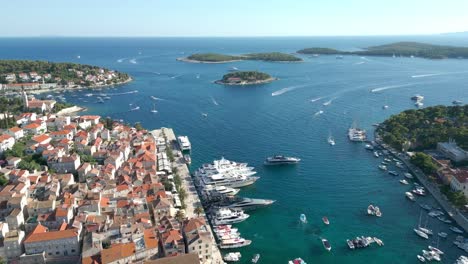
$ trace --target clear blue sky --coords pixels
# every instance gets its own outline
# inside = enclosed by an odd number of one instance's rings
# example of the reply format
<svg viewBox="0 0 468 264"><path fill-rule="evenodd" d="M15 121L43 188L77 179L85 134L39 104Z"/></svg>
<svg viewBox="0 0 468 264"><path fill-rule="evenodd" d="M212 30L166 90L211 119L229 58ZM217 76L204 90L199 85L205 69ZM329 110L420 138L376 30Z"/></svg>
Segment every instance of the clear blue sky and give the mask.
<svg viewBox="0 0 468 264"><path fill-rule="evenodd" d="M468 0L111 0L17 0L1 2L1 25L0 36L162 36L288 36L341 35L377 35L426 34L464 31L468 31Z"/></svg>

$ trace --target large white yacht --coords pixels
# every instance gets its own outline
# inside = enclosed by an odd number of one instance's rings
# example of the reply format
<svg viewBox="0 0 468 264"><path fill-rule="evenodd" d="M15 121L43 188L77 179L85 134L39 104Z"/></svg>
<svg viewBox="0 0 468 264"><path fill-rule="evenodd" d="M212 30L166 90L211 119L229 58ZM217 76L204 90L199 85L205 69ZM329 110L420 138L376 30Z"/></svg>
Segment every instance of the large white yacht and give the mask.
<svg viewBox="0 0 468 264"><path fill-rule="evenodd" d="M181 150L184 151L190 151L191 149L191 144L187 136L180 136L176 138L178 139L177 140Z"/></svg>
<svg viewBox="0 0 468 264"><path fill-rule="evenodd" d="M247 240L243 238L236 238L238 239L234 239L222 240L219 246L222 249L237 248L246 246L250 245L252 241L251 240Z"/></svg>
<svg viewBox="0 0 468 264"><path fill-rule="evenodd" d="M348 131L348 136L349 140L359 142L365 141L367 137L366 135L366 131L362 129L351 127Z"/></svg>
<svg viewBox="0 0 468 264"><path fill-rule="evenodd" d="M206 185L204 191L206 191L208 193L212 193L224 195L233 196L237 194L240 190L229 187L223 186L218 186Z"/></svg>
<svg viewBox="0 0 468 264"><path fill-rule="evenodd" d="M232 224L239 223L246 220L249 216L250 215L244 213L242 210L238 210L227 208L218 208L212 215L214 225L219 225Z"/></svg>
<svg viewBox="0 0 468 264"><path fill-rule="evenodd" d="M234 162L223 158L220 160L216 160L210 164L204 164L193 174L199 178L201 184L206 186L208 185L217 186L221 186L233 188L237 188L242 187L253 184L260 177L253 177L256 173L253 167L248 167L246 163L240 163Z"/></svg>

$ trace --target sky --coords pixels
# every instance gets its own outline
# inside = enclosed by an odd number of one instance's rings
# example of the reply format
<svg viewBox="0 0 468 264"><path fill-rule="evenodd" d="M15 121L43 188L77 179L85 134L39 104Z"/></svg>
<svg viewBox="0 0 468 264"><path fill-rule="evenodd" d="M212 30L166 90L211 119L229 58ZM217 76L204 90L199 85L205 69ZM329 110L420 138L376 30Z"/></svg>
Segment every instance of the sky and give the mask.
<svg viewBox="0 0 468 264"><path fill-rule="evenodd" d="M323 36L390 35L435 34L439 33L468 31L468 0L280 0L124 0L21 0L9 1L0 1L1 13L0 37L29 36L86 36L90 37L105 36L162 36L166 37L179 36L195 37L200 36Z"/></svg>

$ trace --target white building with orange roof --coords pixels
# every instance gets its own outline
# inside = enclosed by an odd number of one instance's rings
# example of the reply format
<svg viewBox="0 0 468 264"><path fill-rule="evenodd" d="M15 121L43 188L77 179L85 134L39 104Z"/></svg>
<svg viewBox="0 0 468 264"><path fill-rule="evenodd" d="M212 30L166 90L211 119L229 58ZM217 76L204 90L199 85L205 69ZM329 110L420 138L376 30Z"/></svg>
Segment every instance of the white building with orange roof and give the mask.
<svg viewBox="0 0 468 264"><path fill-rule="evenodd" d="M31 234L27 236L24 242L24 247L26 255L46 253L46 258L58 258L69 256L80 256L80 239L81 229L74 228L55 231L50 231L42 225L38 224Z"/></svg>
<svg viewBox="0 0 468 264"><path fill-rule="evenodd" d="M18 127L12 127L5 132L16 139L14 140L17 140L24 137L24 133L23 129L22 129Z"/></svg>
<svg viewBox="0 0 468 264"><path fill-rule="evenodd" d="M23 127L24 131L29 134L32 135L37 135L46 132L47 130L46 124L42 122L38 123L31 123Z"/></svg>
<svg viewBox="0 0 468 264"><path fill-rule="evenodd" d="M73 140L73 133L69 130L63 129L65 130L62 130L50 132L49 136L55 141L59 141L63 139Z"/></svg>
<svg viewBox="0 0 468 264"><path fill-rule="evenodd" d="M7 150L12 149L12 148L15 143L15 138L12 136L5 134L1 135L0 136L0 154Z"/></svg>

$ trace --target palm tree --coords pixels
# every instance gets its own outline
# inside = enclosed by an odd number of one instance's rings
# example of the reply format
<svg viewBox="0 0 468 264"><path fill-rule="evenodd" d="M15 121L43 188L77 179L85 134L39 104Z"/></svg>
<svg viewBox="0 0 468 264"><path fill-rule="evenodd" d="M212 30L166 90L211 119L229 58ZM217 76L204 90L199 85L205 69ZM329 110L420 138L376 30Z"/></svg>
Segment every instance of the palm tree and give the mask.
<svg viewBox="0 0 468 264"><path fill-rule="evenodd" d="M198 217L203 213L203 208L199 206L194 209L194 213L196 213Z"/></svg>
<svg viewBox="0 0 468 264"><path fill-rule="evenodd" d="M177 211L177 212L175 216L175 218L178 222L183 223L181 222L185 219L185 215L183 211L181 210Z"/></svg>

